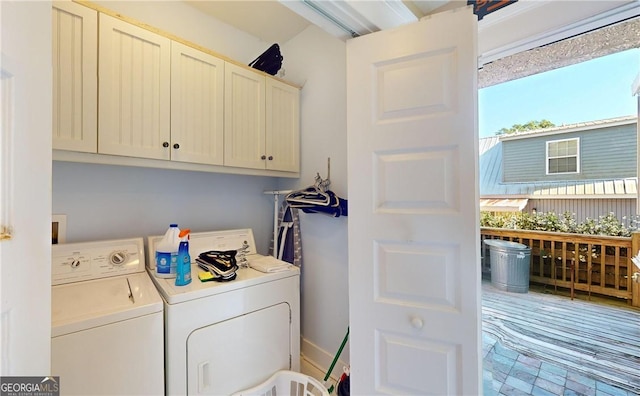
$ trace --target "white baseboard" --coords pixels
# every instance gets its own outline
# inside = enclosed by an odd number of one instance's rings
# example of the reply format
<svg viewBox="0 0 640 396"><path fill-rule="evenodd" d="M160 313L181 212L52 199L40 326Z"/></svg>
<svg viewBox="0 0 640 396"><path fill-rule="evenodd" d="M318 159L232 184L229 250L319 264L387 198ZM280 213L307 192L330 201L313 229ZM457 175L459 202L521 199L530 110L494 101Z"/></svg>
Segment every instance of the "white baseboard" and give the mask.
<svg viewBox="0 0 640 396"><path fill-rule="evenodd" d="M306 360L324 373L325 376L334 358L336 352L329 352L319 347L313 343L307 340L303 337L301 337L301 357ZM331 376L332 383L338 380L343 372L343 367L348 367L349 363L339 358L332 371Z"/></svg>

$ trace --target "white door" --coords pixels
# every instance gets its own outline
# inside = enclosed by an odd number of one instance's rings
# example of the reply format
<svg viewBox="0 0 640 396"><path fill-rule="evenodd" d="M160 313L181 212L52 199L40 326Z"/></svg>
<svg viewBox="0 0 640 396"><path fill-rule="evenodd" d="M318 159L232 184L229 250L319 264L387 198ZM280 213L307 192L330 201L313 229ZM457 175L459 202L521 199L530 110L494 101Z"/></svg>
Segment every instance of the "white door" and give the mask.
<svg viewBox="0 0 640 396"><path fill-rule="evenodd" d="M51 248L49 242L51 234L51 187L52 157L51 135L52 105L51 30L52 13L51 2L0 1L0 235L0 376L58 375L50 371L51 315Z"/></svg>
<svg viewBox="0 0 640 396"><path fill-rule="evenodd" d="M272 170L296 172L300 171L299 154L300 150L299 135L299 103L300 91L297 87L291 86L275 79L266 78L266 147L267 159L266 168Z"/></svg>
<svg viewBox="0 0 640 396"><path fill-rule="evenodd" d="M53 88L53 148L57 149L97 153L97 67L98 51L97 46L98 12L74 2L53 2L52 16Z"/></svg>
<svg viewBox="0 0 640 396"><path fill-rule="evenodd" d="M218 165L223 165L223 142L224 60L174 41L170 44L172 49L171 64L171 160L176 161Z"/></svg>
<svg viewBox="0 0 640 396"><path fill-rule="evenodd" d="M194 330L189 336L187 342L187 395L229 395L261 384L277 371L291 369L291 310L286 302L275 305Z"/></svg>
<svg viewBox="0 0 640 396"><path fill-rule="evenodd" d="M417 23L360 37L347 42L349 225L349 269L351 394L407 394L468 395L481 393L481 367L480 290L477 122L477 22L469 7L426 18Z"/></svg>
<svg viewBox="0 0 640 396"><path fill-rule="evenodd" d="M230 166L259 169L265 169L266 156L265 147L265 87L266 81L264 75L236 65L226 62L225 68L224 147L224 166Z"/></svg>
<svg viewBox="0 0 640 396"><path fill-rule="evenodd" d="M137 26L101 13L99 17L99 55L98 59L99 73L99 92L98 153L167 160L170 158L170 39Z"/></svg>

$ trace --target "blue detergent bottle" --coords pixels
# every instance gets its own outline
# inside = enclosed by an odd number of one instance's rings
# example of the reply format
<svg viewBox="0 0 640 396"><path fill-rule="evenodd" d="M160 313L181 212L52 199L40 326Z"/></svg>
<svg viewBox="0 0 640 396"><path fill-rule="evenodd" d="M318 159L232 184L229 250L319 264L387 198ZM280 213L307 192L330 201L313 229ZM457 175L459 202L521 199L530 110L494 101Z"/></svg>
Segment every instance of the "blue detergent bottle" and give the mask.
<svg viewBox="0 0 640 396"><path fill-rule="evenodd" d="M179 232L179 236L180 240L178 252L178 261L176 271L176 275L175 286L183 286L191 283L191 260L189 252L189 236L190 230L186 229Z"/></svg>

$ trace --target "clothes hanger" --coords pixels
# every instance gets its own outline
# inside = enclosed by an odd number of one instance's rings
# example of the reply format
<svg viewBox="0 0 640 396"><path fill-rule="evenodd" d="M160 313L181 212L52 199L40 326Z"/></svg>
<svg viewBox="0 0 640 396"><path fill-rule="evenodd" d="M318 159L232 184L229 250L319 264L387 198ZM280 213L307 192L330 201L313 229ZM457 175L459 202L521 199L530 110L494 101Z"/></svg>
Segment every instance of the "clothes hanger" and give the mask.
<svg viewBox="0 0 640 396"><path fill-rule="evenodd" d="M323 180L319 173L316 174L315 183L312 185L303 189L291 192L284 199L291 205L298 208L316 205L319 206L329 206L337 200L332 197L333 193L328 190L330 183L330 158L328 158L328 178Z"/></svg>
<svg viewBox="0 0 640 396"><path fill-rule="evenodd" d="M301 204L304 205L315 205L326 206L331 203L331 198L328 193L323 191L314 185L301 190L294 191L288 194L284 199L291 205Z"/></svg>

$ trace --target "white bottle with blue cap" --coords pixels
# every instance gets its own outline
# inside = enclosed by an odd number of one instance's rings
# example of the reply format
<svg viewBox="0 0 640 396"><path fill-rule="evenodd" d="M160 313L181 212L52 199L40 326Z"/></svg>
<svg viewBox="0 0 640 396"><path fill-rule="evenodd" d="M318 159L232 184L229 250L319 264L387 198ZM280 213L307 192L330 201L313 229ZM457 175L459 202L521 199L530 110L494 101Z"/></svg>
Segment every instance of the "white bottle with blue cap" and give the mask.
<svg viewBox="0 0 640 396"><path fill-rule="evenodd" d="M180 240L179 236L180 230L177 224L171 224L160 242L156 245L155 254L155 260L156 264L155 269L155 276L159 278L175 278L178 259L178 253Z"/></svg>

